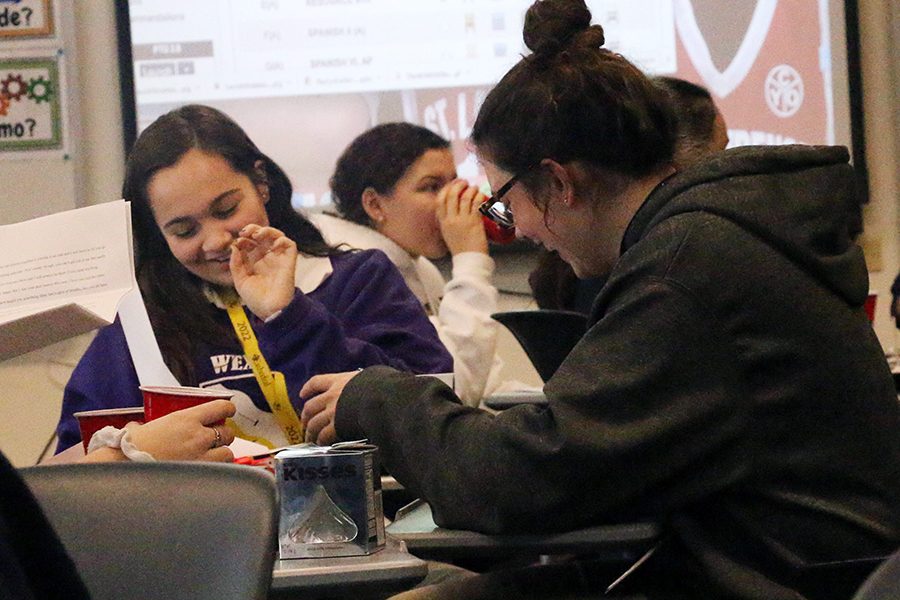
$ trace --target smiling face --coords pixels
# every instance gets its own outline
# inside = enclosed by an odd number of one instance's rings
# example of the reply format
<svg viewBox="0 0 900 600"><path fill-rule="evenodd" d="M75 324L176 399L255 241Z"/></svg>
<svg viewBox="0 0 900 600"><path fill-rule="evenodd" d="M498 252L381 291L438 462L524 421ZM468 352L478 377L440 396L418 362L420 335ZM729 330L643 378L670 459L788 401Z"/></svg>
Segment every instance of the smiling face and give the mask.
<svg viewBox="0 0 900 600"><path fill-rule="evenodd" d="M379 194L370 201L364 201L364 205L377 230L392 240L413 256L424 256L431 259L441 258L449 252L441 234L436 214L437 196L441 188L456 179L456 170L452 152L444 148L427 150L410 166L396 183L390 194Z"/></svg>
<svg viewBox="0 0 900 600"><path fill-rule="evenodd" d="M527 187L519 180L503 195L503 202L512 210L517 236L530 239L559 254L580 279L607 275L619 256L622 237L629 222L649 192L662 177L650 177L646 181L629 180L618 183L576 163L562 164L546 159L540 166L546 179L542 193L547 195L538 204ZM514 174L503 170L490 161L481 159L486 175L493 189L500 189Z"/></svg>
<svg viewBox="0 0 900 600"><path fill-rule="evenodd" d="M503 196L504 203L513 213L517 237L524 237L542 245L549 251L556 251L562 259L570 265L577 276L582 277L590 276L582 266L584 262L580 246L578 242L583 235L582 228L572 221L577 218L573 210L561 202L558 194L549 191L545 210L536 205L535 200L523 183L517 181ZM492 184L492 189L499 189L513 177L512 173L502 171L489 162L485 162L484 166L487 177Z"/></svg>
<svg viewBox="0 0 900 600"><path fill-rule="evenodd" d="M174 165L157 171L148 182L147 194L154 217L172 254L188 271L207 282L222 286L232 286L232 277L229 267L231 245L240 230L248 224L269 225L263 197L268 193L265 184L254 184L248 176L234 170L223 157L192 148Z"/></svg>

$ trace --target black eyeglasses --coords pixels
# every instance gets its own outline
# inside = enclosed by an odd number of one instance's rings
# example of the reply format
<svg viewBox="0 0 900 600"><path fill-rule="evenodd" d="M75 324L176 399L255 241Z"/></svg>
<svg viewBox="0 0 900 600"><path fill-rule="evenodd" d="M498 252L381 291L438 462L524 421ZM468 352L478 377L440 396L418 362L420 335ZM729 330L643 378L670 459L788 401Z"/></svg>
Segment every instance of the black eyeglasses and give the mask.
<svg viewBox="0 0 900 600"><path fill-rule="evenodd" d="M513 214L509 206L502 202L502 199L522 176L538 165L533 165L515 174L479 207L479 211L493 221L502 227L511 228L515 227Z"/></svg>

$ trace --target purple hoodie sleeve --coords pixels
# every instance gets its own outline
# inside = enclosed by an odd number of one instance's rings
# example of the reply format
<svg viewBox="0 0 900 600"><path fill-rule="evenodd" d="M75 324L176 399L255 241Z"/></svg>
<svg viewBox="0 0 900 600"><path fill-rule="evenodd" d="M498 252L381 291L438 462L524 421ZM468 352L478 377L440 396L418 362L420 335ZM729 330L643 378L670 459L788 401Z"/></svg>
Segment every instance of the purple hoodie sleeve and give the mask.
<svg viewBox="0 0 900 600"><path fill-rule="evenodd" d="M117 318L114 323L100 330L76 367L65 388L60 420L57 427L58 442L56 452L64 450L80 442L81 436L77 421L73 415L79 411L136 406L143 405L137 377L120 323Z"/></svg>

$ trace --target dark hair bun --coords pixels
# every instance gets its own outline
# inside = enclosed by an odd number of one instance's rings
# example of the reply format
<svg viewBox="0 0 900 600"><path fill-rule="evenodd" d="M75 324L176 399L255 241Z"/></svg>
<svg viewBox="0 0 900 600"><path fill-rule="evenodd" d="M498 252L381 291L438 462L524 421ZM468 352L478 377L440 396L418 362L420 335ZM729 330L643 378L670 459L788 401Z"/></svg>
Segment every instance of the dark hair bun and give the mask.
<svg viewBox="0 0 900 600"><path fill-rule="evenodd" d="M526 12L523 31L523 36L526 46L536 54L553 54L565 47L574 44L579 46L599 48L604 44L605 40L602 26L590 25L591 13L583 0L537 0Z"/></svg>

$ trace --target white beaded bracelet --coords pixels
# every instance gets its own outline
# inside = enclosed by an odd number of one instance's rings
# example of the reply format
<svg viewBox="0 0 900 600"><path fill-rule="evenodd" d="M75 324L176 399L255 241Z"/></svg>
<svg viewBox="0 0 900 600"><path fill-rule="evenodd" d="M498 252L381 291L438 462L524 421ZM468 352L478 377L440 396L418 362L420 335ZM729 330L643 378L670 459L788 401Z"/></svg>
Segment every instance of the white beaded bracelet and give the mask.
<svg viewBox="0 0 900 600"><path fill-rule="evenodd" d="M124 428L120 429L110 426L106 426L94 433L88 445L88 453L103 447L119 448L126 457L131 460L137 462L154 462L155 460L151 454L140 450L133 444L130 438L130 431Z"/></svg>

